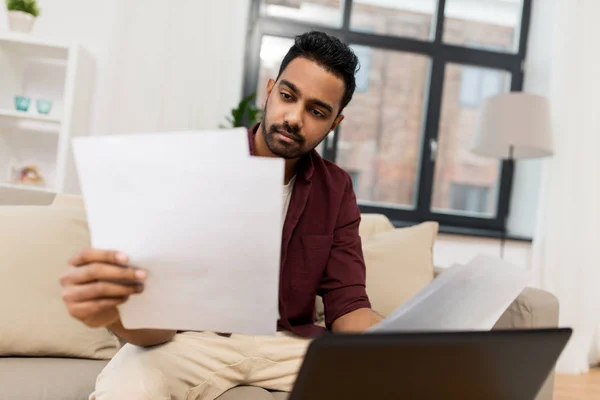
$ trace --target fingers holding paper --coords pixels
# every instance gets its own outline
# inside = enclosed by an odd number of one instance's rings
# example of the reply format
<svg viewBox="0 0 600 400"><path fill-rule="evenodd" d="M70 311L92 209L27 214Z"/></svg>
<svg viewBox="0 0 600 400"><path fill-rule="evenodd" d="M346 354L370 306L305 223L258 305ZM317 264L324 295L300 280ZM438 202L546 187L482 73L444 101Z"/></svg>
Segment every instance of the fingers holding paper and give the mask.
<svg viewBox="0 0 600 400"><path fill-rule="evenodd" d="M68 303L71 302L82 302L91 301L99 299L111 299L125 301L133 294L140 293L144 290L142 285L126 285L104 281L97 281L85 284L75 285L65 288L63 295L63 300Z"/></svg>
<svg viewBox="0 0 600 400"><path fill-rule="evenodd" d="M70 314L87 325L95 327L108 326L119 321L119 314L117 306L128 300L129 296L142 292L147 273L143 270L127 266L128 257L120 252L92 249L87 249L71 259L68 271L61 277L60 282L63 288L63 299Z"/></svg>

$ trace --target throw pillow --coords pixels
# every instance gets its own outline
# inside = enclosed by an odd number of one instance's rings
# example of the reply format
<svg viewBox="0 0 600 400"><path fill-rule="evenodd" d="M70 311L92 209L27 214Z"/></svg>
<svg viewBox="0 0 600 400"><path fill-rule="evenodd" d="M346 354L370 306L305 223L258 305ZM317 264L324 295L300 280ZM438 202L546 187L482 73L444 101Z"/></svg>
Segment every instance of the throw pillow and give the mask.
<svg viewBox="0 0 600 400"><path fill-rule="evenodd" d="M25 206L0 206L0 303L2 307L0 314L0 356L45 356L102 359L110 359L117 351L120 342L107 330L90 328L70 316L62 300L59 279L66 269L69 258L91 244L84 211L76 208Z"/></svg>
<svg viewBox="0 0 600 400"><path fill-rule="evenodd" d="M413 296L431 282L434 278L433 257L433 249L434 241L438 231L438 223L428 222L413 227L396 229L379 233L363 241L363 249L365 260L367 277L366 282L367 292L374 310L382 315L387 316L399 306Z"/></svg>
<svg viewBox="0 0 600 400"><path fill-rule="evenodd" d="M381 232L389 231L394 230L394 226L386 216L381 214L361 214L361 221L359 227L359 234L362 240L366 240L375 235Z"/></svg>

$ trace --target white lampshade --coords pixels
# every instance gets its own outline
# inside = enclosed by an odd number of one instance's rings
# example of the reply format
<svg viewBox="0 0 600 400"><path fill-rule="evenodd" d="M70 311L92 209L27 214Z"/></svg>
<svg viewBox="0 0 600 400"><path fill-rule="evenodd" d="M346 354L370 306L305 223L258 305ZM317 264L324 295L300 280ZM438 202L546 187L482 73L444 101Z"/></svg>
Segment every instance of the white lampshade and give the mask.
<svg viewBox="0 0 600 400"><path fill-rule="evenodd" d="M472 150L476 154L483 156L505 159L510 158L512 147L514 159L547 157L553 155L549 103L547 99L540 96L518 92L512 92L488 98L484 103L480 112Z"/></svg>

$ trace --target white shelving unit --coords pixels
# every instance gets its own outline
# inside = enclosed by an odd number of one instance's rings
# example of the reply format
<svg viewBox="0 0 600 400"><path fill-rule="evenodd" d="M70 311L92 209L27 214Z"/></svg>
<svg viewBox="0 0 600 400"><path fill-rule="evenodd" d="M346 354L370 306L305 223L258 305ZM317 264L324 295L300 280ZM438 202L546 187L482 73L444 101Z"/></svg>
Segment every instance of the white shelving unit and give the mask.
<svg viewBox="0 0 600 400"><path fill-rule="evenodd" d="M40 114L36 115L32 113L24 113L20 111L6 110L0 110L0 118L4 118L9 119L11 118L22 121L43 122L51 123L55 125L57 133L58 133L60 129L61 119L55 116L42 115Z"/></svg>
<svg viewBox="0 0 600 400"><path fill-rule="evenodd" d="M79 193L79 187L72 156L71 143L73 137L89 134L89 119L95 71L93 58L80 44L48 40L29 35L0 33L0 185L4 186L19 187L19 184L11 180L11 170L25 165L36 165L44 179L44 185L36 189L60 193ZM37 112L36 99L47 99L54 103L48 116ZM29 97L31 100L28 112L18 111L15 106L15 99L17 95Z"/></svg>

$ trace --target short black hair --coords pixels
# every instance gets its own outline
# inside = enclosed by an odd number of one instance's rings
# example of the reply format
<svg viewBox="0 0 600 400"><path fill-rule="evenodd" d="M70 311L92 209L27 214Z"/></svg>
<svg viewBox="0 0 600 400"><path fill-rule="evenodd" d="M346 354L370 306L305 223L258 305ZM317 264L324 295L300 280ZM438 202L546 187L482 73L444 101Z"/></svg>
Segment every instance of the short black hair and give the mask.
<svg viewBox="0 0 600 400"><path fill-rule="evenodd" d="M350 47L342 42L337 38L326 33L317 31L312 31L295 37L295 42L283 60L279 72L278 79L290 63L297 58L304 58L316 63L330 72L344 80L345 84L345 92L342 99L340 112L350 103L356 88L356 84L355 75L359 68L359 62L358 58Z"/></svg>

